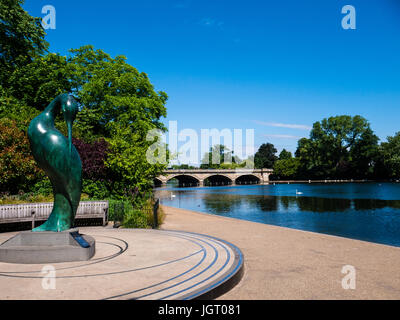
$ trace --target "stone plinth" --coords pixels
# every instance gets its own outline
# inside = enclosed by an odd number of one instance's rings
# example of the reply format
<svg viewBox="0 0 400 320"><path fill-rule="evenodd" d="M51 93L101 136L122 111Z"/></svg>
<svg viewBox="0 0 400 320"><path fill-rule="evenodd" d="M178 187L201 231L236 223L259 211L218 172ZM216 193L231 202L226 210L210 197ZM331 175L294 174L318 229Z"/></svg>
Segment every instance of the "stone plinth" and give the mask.
<svg viewBox="0 0 400 320"><path fill-rule="evenodd" d="M77 229L71 229L63 232L33 232L29 231L21 232L0 245L0 262L28 264L56 263L61 262L84 261L89 260L95 253L95 241L93 237L86 235L80 235Z"/></svg>

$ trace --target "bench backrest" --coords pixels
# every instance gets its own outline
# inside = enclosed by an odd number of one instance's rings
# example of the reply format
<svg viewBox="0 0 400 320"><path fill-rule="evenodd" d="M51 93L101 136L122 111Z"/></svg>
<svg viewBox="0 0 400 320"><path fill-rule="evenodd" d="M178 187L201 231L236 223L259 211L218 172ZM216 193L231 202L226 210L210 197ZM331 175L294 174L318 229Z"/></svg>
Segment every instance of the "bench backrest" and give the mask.
<svg viewBox="0 0 400 320"><path fill-rule="evenodd" d="M53 203L32 203L24 204L4 205L0 205L0 223L3 221L13 219L17 220L19 219L26 219L32 217L33 213L35 214L35 219L38 220L47 219L50 214L53 207ZM87 215L102 217L106 216L108 211L109 205L108 201L81 201L76 214L76 218L81 218Z"/></svg>

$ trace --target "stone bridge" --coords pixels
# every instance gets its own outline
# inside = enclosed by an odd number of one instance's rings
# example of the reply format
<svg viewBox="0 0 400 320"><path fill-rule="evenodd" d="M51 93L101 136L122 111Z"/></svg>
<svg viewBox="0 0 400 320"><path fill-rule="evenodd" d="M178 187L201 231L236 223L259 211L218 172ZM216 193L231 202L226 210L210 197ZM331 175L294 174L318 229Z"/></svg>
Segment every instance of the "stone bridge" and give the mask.
<svg viewBox="0 0 400 320"><path fill-rule="evenodd" d="M216 185L231 185L254 184L269 184L269 175L273 174L273 169L178 169L176 170L166 170L163 175L160 176L155 179L155 186L165 186L168 181L172 179L177 179L180 186L193 186Z"/></svg>

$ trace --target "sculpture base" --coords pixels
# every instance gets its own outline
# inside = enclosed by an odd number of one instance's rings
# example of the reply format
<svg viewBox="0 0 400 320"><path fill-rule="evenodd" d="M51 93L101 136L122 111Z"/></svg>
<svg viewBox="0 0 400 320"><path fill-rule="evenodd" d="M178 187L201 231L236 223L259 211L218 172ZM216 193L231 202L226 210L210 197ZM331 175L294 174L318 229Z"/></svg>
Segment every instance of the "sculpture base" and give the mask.
<svg viewBox="0 0 400 320"><path fill-rule="evenodd" d="M0 262L28 264L59 263L57 262L87 261L95 255L95 241L93 237L86 235L80 235L77 229L71 229L61 232L35 232L27 231L21 232L0 245Z"/></svg>

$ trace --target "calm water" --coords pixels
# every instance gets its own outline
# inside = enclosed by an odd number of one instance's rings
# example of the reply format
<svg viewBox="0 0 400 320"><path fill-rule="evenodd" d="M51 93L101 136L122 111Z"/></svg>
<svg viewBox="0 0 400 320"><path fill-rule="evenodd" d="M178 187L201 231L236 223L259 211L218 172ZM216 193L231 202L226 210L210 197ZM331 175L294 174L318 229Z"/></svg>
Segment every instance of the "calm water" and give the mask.
<svg viewBox="0 0 400 320"><path fill-rule="evenodd" d="M340 236L396 246L400 246L400 183L368 183L362 184L351 183L347 184L307 184L263 185L224 187L184 188L165 188L156 190L161 199L161 203L170 206L230 217L274 225ZM296 195L296 190L303 193ZM176 197L171 197L172 193Z"/></svg>

